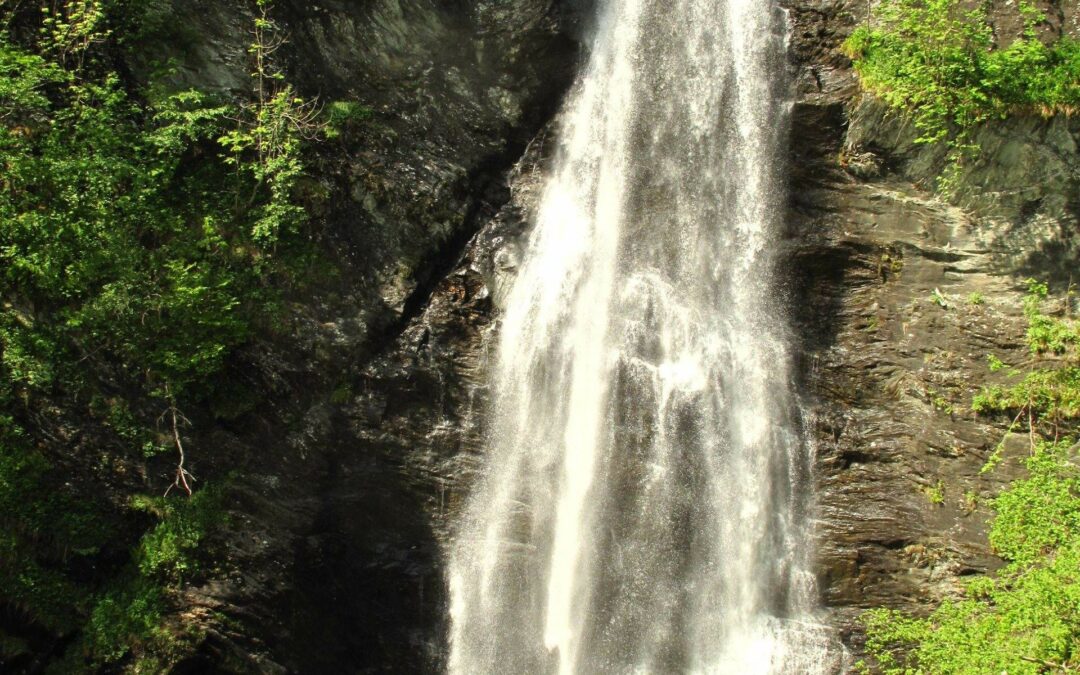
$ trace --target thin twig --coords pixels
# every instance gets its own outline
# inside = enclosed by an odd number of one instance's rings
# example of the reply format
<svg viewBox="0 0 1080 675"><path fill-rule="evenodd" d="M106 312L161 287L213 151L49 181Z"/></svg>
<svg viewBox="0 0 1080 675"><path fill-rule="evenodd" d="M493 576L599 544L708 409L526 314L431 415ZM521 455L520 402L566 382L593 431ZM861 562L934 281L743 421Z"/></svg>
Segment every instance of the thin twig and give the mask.
<svg viewBox="0 0 1080 675"><path fill-rule="evenodd" d="M1054 663L1050 661L1026 656L1020 656L1020 659L1026 662L1038 664L1055 670L1059 670L1062 672L1069 672L1067 665L1063 663L1061 664Z"/></svg>
<svg viewBox="0 0 1080 675"><path fill-rule="evenodd" d="M1034 454L1036 445L1035 438L1035 434L1033 416L1033 402L1029 400L1029 403L1027 407L1028 412L1029 432L1029 439L1031 452Z"/></svg>
<svg viewBox="0 0 1080 675"><path fill-rule="evenodd" d="M179 459L176 469L176 478L166 491L165 496L175 487L184 490L188 496L192 496L192 489L189 482L195 482L195 478L185 467L186 457L179 430L181 421L190 425L189 420L178 410L167 383L165 387L166 396L170 405L162 417L168 414L171 418L171 426L174 443L178 451Z"/></svg>

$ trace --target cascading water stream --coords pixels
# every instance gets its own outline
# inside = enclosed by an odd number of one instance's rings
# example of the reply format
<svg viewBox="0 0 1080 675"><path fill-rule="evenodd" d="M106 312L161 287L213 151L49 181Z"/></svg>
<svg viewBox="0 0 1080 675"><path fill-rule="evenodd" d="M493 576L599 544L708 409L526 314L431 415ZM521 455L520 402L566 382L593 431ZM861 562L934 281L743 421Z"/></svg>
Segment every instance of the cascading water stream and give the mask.
<svg viewBox="0 0 1080 675"><path fill-rule="evenodd" d="M788 108L783 94L786 30L783 13L771 0L603 0L591 58L563 113L558 154L502 324L485 471L470 501L450 553L451 625L450 673L454 675L649 673L801 673L827 670L828 640L813 623L814 591L808 568L808 458L791 389L787 329L776 295L772 249L783 204L781 162Z"/></svg>

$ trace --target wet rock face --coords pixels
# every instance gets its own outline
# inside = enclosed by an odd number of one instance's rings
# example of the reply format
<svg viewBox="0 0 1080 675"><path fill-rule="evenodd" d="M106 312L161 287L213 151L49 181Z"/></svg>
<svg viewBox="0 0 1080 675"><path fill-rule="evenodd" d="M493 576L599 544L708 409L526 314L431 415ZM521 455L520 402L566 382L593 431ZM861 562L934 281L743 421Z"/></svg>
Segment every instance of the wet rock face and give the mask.
<svg viewBox="0 0 1080 675"><path fill-rule="evenodd" d="M1080 246L1076 233L1080 224L1080 153L1076 152L1080 138L1080 119L1062 116L1046 119L1036 116L1016 117L978 130L974 139L981 153L965 166L955 201L978 219L984 245L992 252L986 267L1002 274L1034 276L1068 284ZM897 175L924 188L933 185L944 164L944 150L915 143L916 131L871 99L860 99L852 104L845 153L866 153L880 162L886 157Z"/></svg>
<svg viewBox="0 0 1080 675"><path fill-rule="evenodd" d="M584 0L474 0L455 2L428 0L331 0L315 3L298 0L276 0L270 12L286 41L274 56L303 94L327 105L340 100L353 101L371 110L371 118L351 129L343 142L324 148L318 178L333 197L325 215L333 247L347 261L348 273L359 276L349 290L361 293L362 314L350 329L355 332L380 328L404 314L411 295L420 291L412 304L421 305L432 284L447 271L446 251L458 251L476 228L476 213L469 210L474 195L483 195L519 157L534 133L552 116L573 73L579 48L576 42L588 7ZM248 96L252 88L247 50L254 19L249 2L174 2L173 21L184 24L191 43L164 46L154 60L172 59L177 64L171 83L176 89L192 86L233 96Z"/></svg>
<svg viewBox="0 0 1080 675"><path fill-rule="evenodd" d="M367 672L441 672L446 654L448 610L442 564L453 519L480 463L487 397L486 365L493 347L499 302L520 257L519 249L542 174L544 131L524 151L524 157L471 195L471 224L480 229L467 241L444 251L447 264L427 286L419 286L401 315L369 357L356 360L338 377L332 408L337 422L322 441L339 449L328 462L329 481L321 497L321 515L307 541L319 559L309 562L308 550L297 556L296 591L290 595L308 608L308 617L325 619L326 606L342 608L337 625L354 627L350 649L329 660L317 633L289 641L305 655L297 670L317 673L363 655Z"/></svg>
<svg viewBox="0 0 1080 675"><path fill-rule="evenodd" d="M820 184L796 186L803 192L792 217L798 240L791 257L797 333L801 336L803 378L818 454L819 579L823 602L857 652L860 638L856 618L862 609L881 606L922 611L959 589L958 578L998 566L986 543L986 499L1017 474L1011 464L988 475L979 472L1004 433L1000 426L974 416L968 409L972 397L991 377L985 357L992 352L1011 364L1026 360L1020 286L1014 279L994 274L977 222L889 175L870 184L822 166Z"/></svg>
<svg viewBox="0 0 1080 675"><path fill-rule="evenodd" d="M803 386L818 452L819 584L828 620L839 627L855 658L864 640L857 619L863 608L888 607L923 613L958 591L961 578L1000 566L987 543L988 498L1021 473L1016 462L1007 460L992 473L980 472L994 448L1003 442L1005 456L1015 460L1029 453L1029 439L1007 436L1004 421L976 417L969 408L973 395L984 385L1005 381L986 366L989 353L1014 366L1028 361L1021 304L1028 275L1064 282L1077 263L1078 127L1074 119L1015 118L979 131L980 158L965 169L955 207L928 192L944 166L942 150L914 144L913 131L894 114L861 94L838 45L865 15L866 2L791 2L797 88L791 166L788 264L793 318L801 343ZM1005 10L994 14L999 40L1010 34ZM1068 32L1071 20L1051 19L1052 30Z"/></svg>

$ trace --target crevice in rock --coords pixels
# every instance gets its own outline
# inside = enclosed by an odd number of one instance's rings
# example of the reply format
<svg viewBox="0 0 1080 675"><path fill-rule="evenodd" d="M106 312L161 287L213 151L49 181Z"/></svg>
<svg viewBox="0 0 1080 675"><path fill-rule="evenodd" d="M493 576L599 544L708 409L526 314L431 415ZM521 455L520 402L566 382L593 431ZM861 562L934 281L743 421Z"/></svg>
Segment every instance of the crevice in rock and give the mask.
<svg viewBox="0 0 1080 675"><path fill-rule="evenodd" d="M515 141L508 144L506 150L485 160L472 173L468 182L471 199L462 227L442 246L418 266L426 272L417 281L417 286L409 295L405 302L400 316L388 326L376 343L382 345L379 353L391 347L397 339L427 308L436 289L458 267L466 253L468 246L482 227L489 221L509 202L511 195L507 180L512 169L525 153L528 143ZM542 118L541 130L554 116L557 110L553 105Z"/></svg>

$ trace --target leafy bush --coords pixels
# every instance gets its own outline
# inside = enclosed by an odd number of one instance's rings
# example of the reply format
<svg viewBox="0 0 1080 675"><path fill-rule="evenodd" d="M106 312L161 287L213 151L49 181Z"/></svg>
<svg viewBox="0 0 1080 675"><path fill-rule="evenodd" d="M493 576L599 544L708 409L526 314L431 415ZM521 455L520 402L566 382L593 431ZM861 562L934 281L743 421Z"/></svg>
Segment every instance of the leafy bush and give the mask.
<svg viewBox="0 0 1080 675"><path fill-rule="evenodd" d="M964 599L945 602L928 617L920 620L891 610L875 610L863 615L868 635L867 649L885 674L930 673L979 675L994 672L1029 674L1080 667L1080 479L1076 468L1077 452L1069 443L1043 444L1027 464L1032 476L1013 485L995 500L996 517L990 535L995 550L1012 564L993 578L979 577L968 583Z"/></svg>
<svg viewBox="0 0 1080 675"><path fill-rule="evenodd" d="M197 572L201 561L207 557L202 550L211 530L222 523L225 517L221 507L221 490L205 489L184 500L172 500L139 496L132 500L135 509L152 513L160 522L144 534L134 554L134 566L114 584L96 597L87 623L83 643L84 660L94 664L114 662L136 652L151 662L173 650L183 638L162 626L162 620L169 606L171 590ZM163 665L157 663L150 671L159 672Z"/></svg>
<svg viewBox="0 0 1080 675"><path fill-rule="evenodd" d="M327 132L331 135L339 135L341 131L357 125L371 118L374 113L371 108L354 101L333 101L324 109L327 128Z"/></svg>
<svg viewBox="0 0 1080 675"><path fill-rule="evenodd" d="M920 134L917 143L947 143L953 167L976 150L970 134L981 123L1017 112L1033 112L1045 115L1074 111L1080 104L1080 43L1067 38L1048 46L1035 36L1035 28L1044 17L1028 2L1022 1L1017 5L1026 26L1025 34L1008 46L995 45L985 3L976 4L974 10L961 0L883 0L875 25L857 28L844 45L865 87L891 107L910 115Z"/></svg>
<svg viewBox="0 0 1080 675"><path fill-rule="evenodd" d="M186 500L139 497L133 500L134 508L154 513L160 520L159 524L143 536L135 556L141 575L150 578L159 578L171 581L181 581L198 570L198 552L209 532L224 522L225 516L221 506L222 492L211 489L204 489Z"/></svg>
<svg viewBox="0 0 1080 675"><path fill-rule="evenodd" d="M1019 422L1026 422L1036 433L1041 423L1043 432L1055 438L1059 437L1064 425L1070 425L1080 418L1080 364L1071 352L1080 342L1080 331L1073 321L1047 315L1041 310L1048 295L1047 285L1029 279L1029 292L1024 302L1024 312L1028 321L1027 340L1030 351L1036 356L1046 354L1067 357L1054 367L1035 367L1026 373L1010 372L1012 378L1023 378L1014 385L986 387L973 398L972 408L976 413L1016 415L1011 428L1016 428ZM1004 366L999 359L991 358L991 370L1001 370Z"/></svg>
<svg viewBox="0 0 1080 675"><path fill-rule="evenodd" d="M161 588L156 584L140 579L107 592L95 605L88 622L86 634L86 650L92 662L105 663L118 661L130 653L133 646L150 640L161 632L160 624L166 605Z"/></svg>

